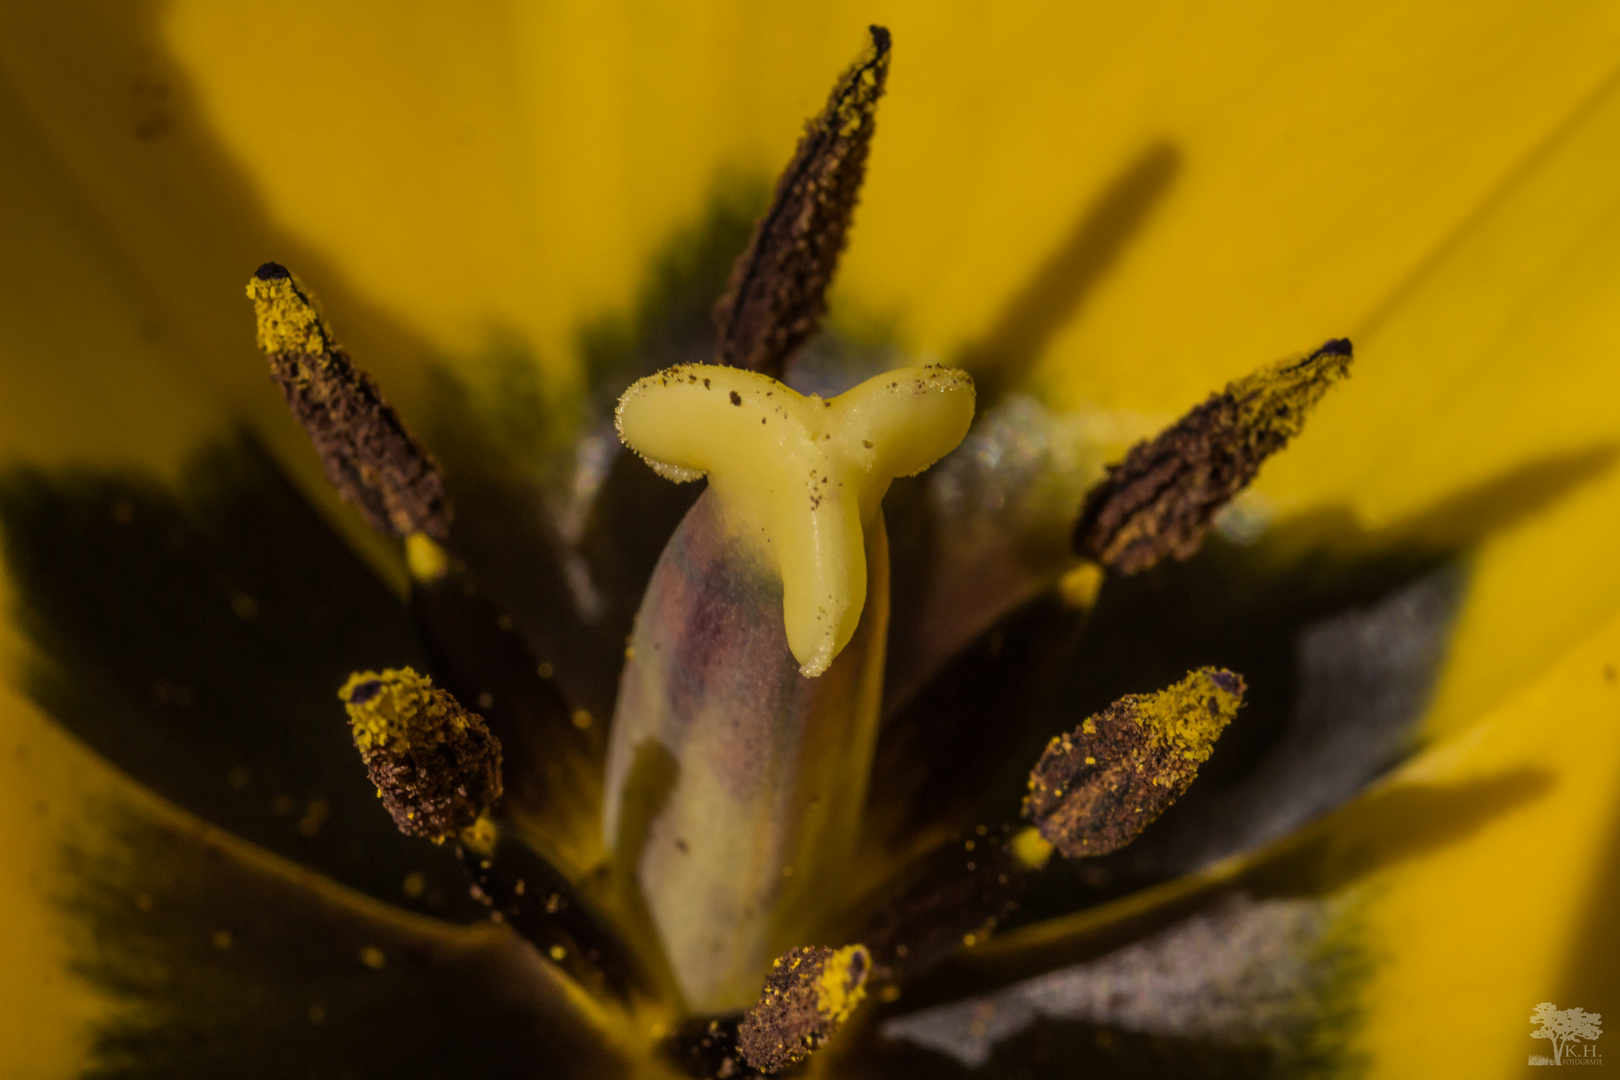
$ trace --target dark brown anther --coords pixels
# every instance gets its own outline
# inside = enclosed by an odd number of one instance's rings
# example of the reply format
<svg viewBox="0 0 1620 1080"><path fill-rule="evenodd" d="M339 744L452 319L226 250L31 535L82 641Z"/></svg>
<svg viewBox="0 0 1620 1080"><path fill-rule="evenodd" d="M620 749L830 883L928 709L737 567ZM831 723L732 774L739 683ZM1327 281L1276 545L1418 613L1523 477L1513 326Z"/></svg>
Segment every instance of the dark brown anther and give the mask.
<svg viewBox="0 0 1620 1080"><path fill-rule="evenodd" d="M338 694L347 708L354 740L382 801L402 832L442 842L475 825L501 795L501 747L480 716L465 709L449 694L409 668L353 674Z"/></svg>
<svg viewBox="0 0 1620 1080"><path fill-rule="evenodd" d="M811 947L793 948L776 960L764 986L760 1000L743 1018L738 1028L738 1046L747 1064L764 1073L773 1073L799 1061L827 1042L865 996L865 985L872 968L870 955L864 946L854 945L838 949Z"/></svg>
<svg viewBox="0 0 1620 1080"><path fill-rule="evenodd" d="M1331 340L1305 359L1273 365L1228 385L1153 439L1138 443L1086 496L1074 534L1074 551L1119 573L1132 574L1151 567L1169 555L1184 560L1197 552L1217 511L1252 481L1265 459L1283 448L1302 428L1306 414L1333 383L1347 376L1352 357L1350 341Z"/></svg>
<svg viewBox="0 0 1620 1080"><path fill-rule="evenodd" d="M327 475L344 499L358 508L375 530L394 535L421 533L443 539L452 516L437 463L408 432L373 380L338 346L308 296L284 266L266 262L246 287L257 314L259 344L292 412L320 455Z"/></svg>
<svg viewBox="0 0 1620 1080"><path fill-rule="evenodd" d="M1051 740L1030 776L1024 811L1044 838L1069 858L1106 854L1128 844L1190 787L1202 762L1208 759L1217 738L1236 714L1246 689L1242 677L1230 671L1203 667L1169 689L1156 693L1123 697L1073 731Z"/></svg>
<svg viewBox="0 0 1620 1080"><path fill-rule="evenodd" d="M822 113L808 123L794 156L779 179L772 206L756 226L751 242L734 267L728 289L713 311L718 330L717 362L779 377L786 358L815 331L825 311L825 293L833 277L858 197L875 124L875 108L884 91L890 53L890 35L884 27L872 26L870 49L839 78Z"/></svg>

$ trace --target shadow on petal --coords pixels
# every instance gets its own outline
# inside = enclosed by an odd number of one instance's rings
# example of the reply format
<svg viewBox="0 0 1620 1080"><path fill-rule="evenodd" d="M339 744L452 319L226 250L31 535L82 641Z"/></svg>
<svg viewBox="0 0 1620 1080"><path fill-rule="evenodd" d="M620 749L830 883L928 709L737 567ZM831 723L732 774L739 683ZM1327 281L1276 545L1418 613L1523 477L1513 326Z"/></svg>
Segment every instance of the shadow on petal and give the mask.
<svg viewBox="0 0 1620 1080"><path fill-rule="evenodd" d="M1082 309L1091 292L1108 273L1169 192L1183 164L1180 149L1165 140L1149 143L1081 211L1045 260L1006 303L982 338L968 347L956 362L974 375L978 383L981 408L989 407L1004 393L1020 384L1052 340Z"/></svg>
<svg viewBox="0 0 1620 1080"><path fill-rule="evenodd" d="M407 902L401 885L412 873L426 876L413 906L471 920L481 913L467 896L461 870L449 853L402 838L379 807L353 747L335 690L351 671L425 663L406 610L289 484L256 443L246 437L199 453L176 492L143 477L85 471L13 470L0 484L6 558L17 589L20 623L37 652L23 676L27 691L46 712L118 767L167 799L277 853L380 898Z"/></svg>
<svg viewBox="0 0 1620 1080"><path fill-rule="evenodd" d="M1467 839L1495 818L1550 793L1557 779L1545 770L1525 767L1455 784L1399 783L1371 792L1299 840L1286 843L1279 858L1254 872L1255 887L1286 895L1337 892L1372 874L1383 872Z"/></svg>
<svg viewBox="0 0 1620 1080"><path fill-rule="evenodd" d="M113 1009L94 1029L90 1077L107 1078L430 1076L459 1075L470 1069L479 1076L615 1076L624 1070L601 1016L562 976L509 933L496 928L463 929L389 909L183 816L164 812L142 799L99 806L105 833L64 850L69 885L59 903L82 932L77 973L113 999Z"/></svg>
<svg viewBox="0 0 1620 1080"><path fill-rule="evenodd" d="M954 360L976 377L978 412L973 433L964 445L923 478L897 482L885 503L895 554L895 646L891 650L886 710L907 702L950 656L1074 565L1068 538L1081 497L1101 472L1102 460L1084 460L1099 450L1072 417L1052 416L1032 401L1003 402L1006 395L1020 386L1053 337L1074 320L1168 193L1181 167L1181 153L1175 145L1161 140L1146 145L1103 191L1083 204L1066 235L1007 302L983 336Z"/></svg>
<svg viewBox="0 0 1620 1080"><path fill-rule="evenodd" d="M1309 1060L1343 1056L1323 1052L1334 1042L1323 1027L1323 1002L1339 997L1353 975L1338 944L1328 942L1343 905L1309 900L1258 900L1237 892L1152 935L1091 961L1059 968L990 993L888 1019L879 1025L873 1054L878 1060L921 1067L904 1044L937 1052L942 1069L925 1075L955 1075L962 1066L976 1076L1067 1076L1080 1061L1109 1076L1243 1076L1304 1074Z"/></svg>

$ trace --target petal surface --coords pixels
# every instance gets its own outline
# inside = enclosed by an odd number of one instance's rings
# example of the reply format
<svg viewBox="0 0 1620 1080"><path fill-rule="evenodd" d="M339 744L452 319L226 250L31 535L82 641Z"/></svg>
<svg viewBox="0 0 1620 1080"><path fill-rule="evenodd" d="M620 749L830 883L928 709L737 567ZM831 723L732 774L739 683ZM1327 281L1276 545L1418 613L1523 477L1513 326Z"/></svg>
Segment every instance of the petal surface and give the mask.
<svg viewBox="0 0 1620 1080"><path fill-rule="evenodd" d="M1613 300L1620 292L1620 193L1606 180L1620 162L1620 84L1611 84L1589 102L1416 278L1391 294L1387 308L1369 318L1356 346L1365 360L1342 394L1326 402L1309 432L1263 477L1256 490L1278 508L1335 507L1352 512L1366 527L1396 527L1416 542L1442 545L1469 534L1487 538L1474 559L1473 581L1428 725L1435 736L1459 729L1527 682L1608 618L1620 603L1620 572L1611 541L1620 476L1612 467L1620 445L1620 323Z"/></svg>

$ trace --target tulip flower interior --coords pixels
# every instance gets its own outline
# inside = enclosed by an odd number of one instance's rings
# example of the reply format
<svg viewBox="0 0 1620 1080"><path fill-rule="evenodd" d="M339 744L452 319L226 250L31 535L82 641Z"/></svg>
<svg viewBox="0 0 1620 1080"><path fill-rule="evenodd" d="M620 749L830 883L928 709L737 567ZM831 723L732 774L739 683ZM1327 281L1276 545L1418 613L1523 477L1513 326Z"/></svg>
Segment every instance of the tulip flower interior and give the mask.
<svg viewBox="0 0 1620 1080"><path fill-rule="evenodd" d="M585 337L593 368L573 416L547 411L521 359L494 399L442 371L432 412L407 417L342 339L345 311L320 304L321 280L266 261L246 284L269 376L337 494L403 570L393 588L245 430L197 454L179 483L98 471L16 470L0 483L6 554L38 654L29 694L147 793L106 809L124 856L70 850L78 911L99 942L82 975L131 1005L95 1029L98 1076L218 1075L238 1056L364 1073L601 1076L1063 1076L1120 1063L1192 1076L1304 1071L1341 1058L1367 968L1354 905L1335 891L1378 856L1335 848L1313 829L1411 753L1467 587L1469 536L1416 544L1403 529L1326 537L1320 522L1260 523L1244 492L1354 369L1355 348L1331 326L1291 357L1266 357L1163 426L1059 413L1020 382L1042 317L1014 303L997 356L982 343L945 362L829 324L829 294L854 227L895 43L874 25L771 187L727 186L660 267L639 312ZM1526 772L1489 782L1479 805L1508 806L1540 797L1546 781ZM1128 178L1131 192L1163 190L1177 159L1159 147ZM1120 195L1120 221L1146 213Z"/></svg>

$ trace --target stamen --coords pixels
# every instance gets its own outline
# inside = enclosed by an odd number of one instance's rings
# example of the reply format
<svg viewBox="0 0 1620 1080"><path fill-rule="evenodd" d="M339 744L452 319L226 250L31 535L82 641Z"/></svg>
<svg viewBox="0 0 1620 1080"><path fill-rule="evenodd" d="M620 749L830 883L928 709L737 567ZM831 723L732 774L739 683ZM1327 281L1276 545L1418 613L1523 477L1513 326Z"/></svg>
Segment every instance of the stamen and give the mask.
<svg viewBox="0 0 1620 1080"><path fill-rule="evenodd" d="M872 46L839 78L822 113L808 123L795 154L779 180L772 206L757 225L749 246L735 264L728 289L713 311L718 330L717 361L779 377L784 360L815 331L826 309L824 297L842 251L864 175L869 146L875 129L875 108L884 91L890 52L890 36L886 28L871 26Z"/></svg>
<svg viewBox="0 0 1620 1080"><path fill-rule="evenodd" d="M1206 667L1193 672L1173 687L1154 694L1124 696L1071 733L1052 739L1030 776L1023 812L1049 841L1068 858L1106 854L1126 845L1188 789L1217 739L1241 706L1246 687L1241 676L1226 670Z"/></svg>
<svg viewBox="0 0 1620 1080"><path fill-rule="evenodd" d="M731 533L754 545L761 558L781 575L787 642L805 677L821 675L854 635L866 596L865 538L893 478L920 472L961 442L972 420L974 399L972 379L961 371L935 366L902 369L875 377L831 400L802 395L760 374L706 365L683 365L640 380L621 396L616 418L621 438L664 476L680 482L707 474Z"/></svg>
<svg viewBox="0 0 1620 1080"><path fill-rule="evenodd" d="M285 267L268 262L259 268L246 288L257 314L259 344L296 420L302 425L322 460L327 476L347 502L355 505L377 531L404 536L419 533L444 538L451 515L438 465L408 432L375 383L340 349L309 297Z"/></svg>
<svg viewBox="0 0 1620 1080"><path fill-rule="evenodd" d="M1302 430L1305 415L1333 383L1347 376L1353 353L1350 341L1332 339L1305 359L1273 365L1228 385L1152 440L1139 443L1087 494L1074 535L1074 551L1120 573L1132 574L1151 567L1170 554L1184 560L1197 552L1217 511L1253 480L1263 462Z"/></svg>
<svg viewBox="0 0 1620 1080"><path fill-rule="evenodd" d="M480 716L465 709L450 695L410 668L354 673L338 693L347 708L354 739L382 801L402 832L441 842L473 827L501 795L501 747Z"/></svg>
<svg viewBox="0 0 1620 1080"><path fill-rule="evenodd" d="M463 708L454 697L411 669L354 673L339 693L347 708L354 737L380 798L402 832L441 843L454 837L454 848L472 880L471 894L491 909L491 918L508 924L553 963L565 968L579 983L623 996L645 981L623 941L563 874L521 842L512 842L489 812L502 793L500 744L480 716Z"/></svg>
<svg viewBox="0 0 1620 1080"><path fill-rule="evenodd" d="M456 848L472 881L472 895L490 909L491 918L504 923L534 946L537 952L570 973L580 984L625 998L635 990L647 991L646 977L623 940L589 900L561 871L485 816L475 826L487 835L480 850L469 847L471 829L463 831Z"/></svg>
<svg viewBox="0 0 1620 1080"><path fill-rule="evenodd" d="M877 982L892 985L919 977L968 945L990 940L999 924L1015 912L1045 861L1026 857L1031 846L1023 835L1005 826L975 829L927 854L908 871L905 882L881 900L859 934L871 950Z"/></svg>
<svg viewBox="0 0 1620 1080"><path fill-rule="evenodd" d="M775 961L758 1003L741 1021L738 1032L739 1047L747 1063L765 1074L773 1073L802 1060L825 1043L842 1026L865 995L865 985L871 970L871 958L865 946L853 945L838 949L807 947L791 949Z"/></svg>

